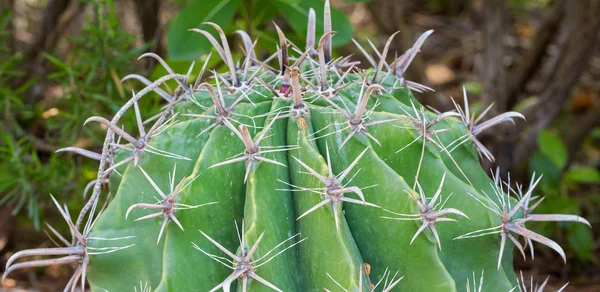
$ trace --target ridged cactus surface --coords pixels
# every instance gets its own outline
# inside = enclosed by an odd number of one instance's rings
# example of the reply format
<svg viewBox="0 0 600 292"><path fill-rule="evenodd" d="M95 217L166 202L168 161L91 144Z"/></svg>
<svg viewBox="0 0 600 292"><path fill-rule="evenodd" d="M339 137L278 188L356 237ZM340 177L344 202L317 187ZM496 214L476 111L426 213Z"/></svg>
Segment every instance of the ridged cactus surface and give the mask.
<svg viewBox="0 0 600 292"><path fill-rule="evenodd" d="M86 278L94 291L316 291L501 291L522 290L512 267L512 252L515 245L525 258L539 242L566 256L558 244L525 228L529 221L577 221L589 224L583 218L572 215L539 215L532 212L541 199L531 195L539 178L526 187L501 181L498 172L490 179L478 160L494 158L477 139L478 134L493 126L523 116L513 111L484 121L469 111L467 99L453 111L441 113L425 109L411 93L431 89L404 79L402 75L431 31L422 35L410 49L390 63L385 62L390 42L373 57L360 47L373 69L362 69L348 58L332 59L329 3L325 4L325 34L317 41L311 28L304 50L289 42L278 28L280 42L276 62L258 61L249 36L239 31L246 56L235 65L226 37L218 26L207 22L206 29L217 29L220 41L205 30L195 29L191 37L207 37L229 70L221 74L202 68L195 82L167 68L170 74L153 82L135 74L127 77L144 81L148 87L134 95L112 120L92 116L88 122L102 123L109 129L101 155L73 147L65 148L101 161L92 196L76 221L55 201L71 230L71 237L63 237L50 227L52 233L64 247L18 252L8 261L6 274L21 268L59 264L73 264L78 268L65 289L84 288ZM167 101L162 113L145 113L136 102L150 91L155 91ZM134 111L138 122L137 134L118 125L124 112ZM16 259L33 255L51 255L59 258L16 263ZM158 87L170 79L180 84L173 94ZM102 186L108 184L111 198L100 196ZM313 29L316 22L312 11L307 22Z"/></svg>

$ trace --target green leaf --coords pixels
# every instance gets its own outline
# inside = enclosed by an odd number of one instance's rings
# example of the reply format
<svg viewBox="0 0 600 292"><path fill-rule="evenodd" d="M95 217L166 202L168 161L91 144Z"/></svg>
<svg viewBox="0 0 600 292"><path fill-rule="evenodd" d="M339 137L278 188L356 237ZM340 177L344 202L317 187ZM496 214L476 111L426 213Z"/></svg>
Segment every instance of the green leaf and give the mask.
<svg viewBox="0 0 600 292"><path fill-rule="evenodd" d="M254 0L252 2L251 13L252 21L251 25L253 29L253 37L256 37L256 34L266 26L264 25L271 22L277 15L279 11L276 6L276 1L270 0ZM292 2L294 3L299 1L290 0L288 1L282 0L277 0L284 2ZM269 49L272 49L272 46L269 46ZM264 41L261 37L260 40Z"/></svg>
<svg viewBox="0 0 600 292"><path fill-rule="evenodd" d="M467 92L473 94L477 95L481 95L483 91L483 87L481 83L477 82L465 82L463 85Z"/></svg>
<svg viewBox="0 0 600 292"><path fill-rule="evenodd" d="M573 249L580 260L585 261L589 260L592 254L594 247L594 237L589 227L581 224L571 224L567 230L567 238L570 245Z"/></svg>
<svg viewBox="0 0 600 292"><path fill-rule="evenodd" d="M49 54L45 53L43 53L43 56L49 61L56 66L64 70L65 71L69 71L69 66L55 57Z"/></svg>
<svg viewBox="0 0 600 292"><path fill-rule="evenodd" d="M578 183L600 183L600 172L594 168L590 167L582 167L576 168L568 171L565 175L565 179L567 182Z"/></svg>
<svg viewBox="0 0 600 292"><path fill-rule="evenodd" d="M538 139L538 143L540 151L551 159L557 169L562 169L565 165L567 161L568 155L566 148L564 144L560 138L555 134L551 132L546 130L539 131Z"/></svg>
<svg viewBox="0 0 600 292"><path fill-rule="evenodd" d="M203 35L188 31L192 28L202 28L207 29L215 36L217 36L216 32L208 26L201 24L204 22L213 22L223 27L227 26L232 21L239 4L239 0L195 0L187 7L180 11L169 27L167 34L167 47L170 58L174 60L193 60L210 51L212 47L209 41Z"/></svg>
<svg viewBox="0 0 600 292"><path fill-rule="evenodd" d="M289 1L284 2L280 1L276 2L277 6L286 20L295 31L305 36L307 32L308 13L311 6L315 11L317 23L316 26L316 35L317 41L323 33L323 12L324 2L321 0L304 0L297 3L289 3ZM337 32L332 41L332 46L340 46L350 41L353 33L352 25L343 12L331 6L332 26L332 30ZM304 47L302 44L300 47Z"/></svg>
<svg viewBox="0 0 600 292"><path fill-rule="evenodd" d="M534 172L539 175L543 175L543 178L540 183L540 187L543 192L548 193L555 193L558 189L558 183L560 179L560 172L555 166L552 160L546 155L538 151L534 152L529 161L530 172Z"/></svg>

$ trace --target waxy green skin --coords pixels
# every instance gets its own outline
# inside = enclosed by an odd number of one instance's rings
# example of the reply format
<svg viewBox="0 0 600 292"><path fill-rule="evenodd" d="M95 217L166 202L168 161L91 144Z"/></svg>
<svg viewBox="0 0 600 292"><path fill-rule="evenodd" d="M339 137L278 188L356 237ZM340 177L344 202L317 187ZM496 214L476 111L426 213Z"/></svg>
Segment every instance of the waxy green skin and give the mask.
<svg viewBox="0 0 600 292"><path fill-rule="evenodd" d="M401 290L410 291L454 291L455 283L438 256L435 243L423 236L417 238L413 244L409 246L410 240L419 227L412 221L393 221L380 218L391 215L382 209L365 207L352 204L344 204L347 219L366 262L370 264L372 269L373 279L380 279L386 269L396 272L405 277L398 286ZM372 149L382 148L374 143L370 143L362 133L355 136L342 148L338 150L341 143L348 133L343 132L327 135L338 129L331 127L332 131L324 131L323 136L329 135L325 138L317 139L322 153L327 143L331 149L333 167L335 171L341 171L347 167L357 155L363 151L365 147L370 147L355 169L361 172L352 179L352 184L362 188L372 186L363 190L366 200L384 208L399 213L416 213L418 209L405 191L412 191L403 178L394 172ZM316 128L322 128L329 124L336 122L343 125L345 118L338 116L324 114L328 109L313 109L313 123Z"/></svg>
<svg viewBox="0 0 600 292"><path fill-rule="evenodd" d="M135 238L127 240L125 244L136 244L124 259L130 264L123 264L124 254L114 253L90 257L94 264L89 266L89 277L92 287L100 291L104 289L114 291L122 287L132 287L141 281L156 287L160 278L162 266L162 252L164 248L164 240L157 245L156 241L161 222L154 220L141 221L133 224L133 219L148 213L141 211L132 212L132 218L125 220L125 212L130 205L142 202L155 203L155 197L160 197L146 180L140 170L129 165L124 173L119 189L115 192L115 196L96 224L91 234L97 237L116 237L135 236ZM176 162L179 170L175 179L180 180L193 166L193 161L175 160L148 153L144 153L137 166L144 168L163 191L168 191L169 187L168 178L168 172L173 170L173 166ZM151 145L165 150L183 155L185 149L197 144L202 141L195 141L194 132L201 129L202 124L188 123L173 128L152 140ZM126 277L116 277L114 276L128 274L135 269L138 279L130 279ZM190 131L176 131L185 127ZM186 139L179 134L186 133L188 137ZM109 246L110 242L97 242ZM187 140L191 143L180 143ZM176 135L181 138L172 139Z"/></svg>
<svg viewBox="0 0 600 292"><path fill-rule="evenodd" d="M243 180L245 168L243 164L232 164L210 169L209 167L243 151L243 144L225 126L219 126L210 132L210 137L200 153L190 177L198 177L181 194L182 204L195 205L210 202L217 202L217 204L188 210L182 210L176 215L187 231L183 232L175 226L167 230L167 234L164 253L164 262L163 276L157 291L188 291L193 290L208 291L229 275L230 270L196 250L190 249L192 241L208 253L221 255L220 251L199 234L199 230L204 232L230 250L235 252L239 245L237 237L230 227L236 222L241 222L242 218L244 187L236 182ZM248 104L241 105L238 109L239 113L249 115L258 115L266 113L269 109L269 102L264 102L254 107ZM182 253L182 249L191 251ZM197 266L193 263L203 263ZM223 148L222 145L231 145Z"/></svg>
<svg viewBox="0 0 600 292"><path fill-rule="evenodd" d="M294 207L291 193L287 191L289 181L288 168L264 162L259 162L253 166L246 184L244 215L245 225L245 234L247 245L251 246L264 231L262 240L253 258L259 259L273 248L294 235L295 224ZM257 274L284 291L300 291L299 284L297 257L296 249L292 249L279 255L263 266L256 269ZM259 146L286 146L286 138L287 121L283 119L277 119L272 126L271 130L261 142ZM271 111L264 125L268 125L285 104L281 100L273 101ZM285 151L262 154L267 158L289 165ZM273 291L257 281L250 281L247 289L253 291ZM259 263L263 262L284 248L297 241L293 240L287 244L272 252ZM242 291L240 281L238 281L238 291ZM263 148L268 151L281 148Z"/></svg>
<svg viewBox="0 0 600 292"><path fill-rule="evenodd" d="M299 219L295 227L302 236L308 239L298 247L302 291L322 291L323 287L335 292L340 289L331 278L350 291L358 289L360 280L360 271L363 267L362 259L345 218L339 217L339 229L336 228L332 204L328 204ZM323 184L319 179L309 174L293 157L296 157L323 176L328 176L328 169L325 160L318 150L315 142L308 139L315 136L310 117L299 119L288 119L288 144L301 146L301 148L289 151L290 172L292 184L306 188L322 188ZM297 217L299 216L323 200L323 195L308 191L294 191L294 199ZM369 287L368 278L364 275L362 287ZM338 214L343 214L340 209ZM318 225L321 228L313 228ZM341 209L340 205L336 206Z"/></svg>
<svg viewBox="0 0 600 292"><path fill-rule="evenodd" d="M92 287L99 290L120 291L131 289L141 282L162 291L177 291L191 289L209 290L228 275L228 269L192 248L192 240L207 252L218 253L216 248L199 236L199 228L234 252L238 246L236 234L231 229L235 220L242 222L244 186L236 182L243 181L244 165L228 165L213 169L207 168L244 150L243 145L225 126L218 126L210 133L196 138L197 134L209 125L211 121L189 120L173 127L153 139L151 143L154 147L191 158L193 161L179 160L145 153L140 160L139 164L165 193L169 191L168 175L177 163L175 182L179 182L185 174L190 179L199 176L177 198L178 203L193 205L216 202L209 210L201 210L209 206L175 212L186 231L181 231L173 222L169 222L160 242L155 244L163 217L136 222L132 220L152 212L139 209L132 211L128 220L124 218L125 212L130 205L143 202L154 203L159 196L139 170L130 164L124 174L115 198L96 224L91 236L108 237L137 236L133 239L127 240L127 244L135 243L133 252L124 254L114 253L92 257L95 264L90 266L89 277ZM236 111L253 117L270 111L270 103L266 102L255 107L243 103ZM116 275L133 274L132 277L117 277ZM194 268L196 262L202 262L202 267ZM171 273L176 277L168 277ZM188 249L183 253L178 251Z"/></svg>
<svg viewBox="0 0 600 292"><path fill-rule="evenodd" d="M442 194L454 194L445 206L463 210L471 219L467 224L441 223L437 229L442 241L443 250L439 255L457 283L464 283L471 276L473 271L461 269L462 266L477 266L486 273L484 287L509 291L514 287L514 272L512 268L512 243L507 242L503 258L503 267L497 271L497 259L500 246L497 238L484 237L454 241L453 238L474 230L500 225L500 217L484 208L466 193L470 193L485 202L486 198L481 195L481 189L494 198L493 193L493 183L480 167L476 151L470 142L465 143L452 152L453 161L446 152L440 150L430 142L427 141L419 177L419 182L427 195L432 195L439 185L443 172L447 174ZM369 102L370 106L379 105L375 113L371 116L372 120L400 119L397 123L374 126L371 132L383 145L392 147L373 147L383 160L413 186L423 146L422 138L400 152L395 152L412 142L419 136L418 130L406 116L405 112L415 115L412 104L420 111L421 106L406 88L399 88L390 94L394 99L387 95L373 96ZM451 129L438 135L446 146L466 133L466 128L455 119L441 121L434 129ZM455 161L460 161L461 169L456 168ZM462 292L466 287L458 285L457 289ZM477 187L482 187L479 191L470 185L469 181ZM491 247L483 251L481 246ZM426 228L425 234L432 234ZM346 102L351 107L355 106L350 102ZM432 120L432 115L426 112ZM469 178L467 182L465 175Z"/></svg>
<svg viewBox="0 0 600 292"><path fill-rule="evenodd" d="M497 271L497 255L489 256L499 251L499 245L497 239L490 237L482 237L457 241L452 239L471 231L501 224L500 217L484 208L480 208L479 203L466 194L469 193L478 197L483 201L486 200L477 191L456 177L454 173L450 172L442 162L436 150L432 144L427 144L419 176L419 182L425 193L431 195L436 192L444 172L446 176L441 193L447 196L452 193L445 206L462 210L472 219L466 224L447 222L441 222L436 225L442 244L441 258L448 270L458 282L466 282L467 278L472 278L472 273L459 267L464 266L475 266L486 272L484 287L491 289L509 290L513 287L502 269ZM396 148L375 148L390 167L407 179L409 183L414 184L415 170L419 162L422 145L422 141L416 142L399 153L394 153L399 149L398 145L405 145L417 138L416 131L405 130L394 128L390 125L381 125L373 134L385 145L396 142ZM397 135L395 140L391 140L389 134L395 131L405 131L405 135ZM374 114L373 119L387 119L393 115ZM480 251L481 246L488 246L491 250ZM397 139L401 137L405 139Z"/></svg>
<svg viewBox="0 0 600 292"><path fill-rule="evenodd" d="M494 184L480 166L476 150L472 142L468 141L452 151L451 156L432 145L427 144L426 159L435 156L434 160L438 160L437 165L439 165L439 159L444 164L447 172L452 172L455 178L464 182L464 187L472 194L478 193L480 199L486 200L481 196L484 192L499 205L500 203L494 195ZM400 88L390 93L394 98L381 97L370 100L372 106L377 102L381 104L381 111L404 116L406 111L414 115L412 105L413 104L420 110L420 105L407 88ZM436 135L443 145L449 145L459 138L464 138L467 133L467 128L455 118L441 121L435 129L449 129ZM397 169L399 173L405 173L407 178L415 177L413 173L418 162L410 156L398 155L394 153L386 153L389 162L398 165L393 169ZM511 287L516 286L516 276L514 272L512 261L512 251L514 246L511 241L507 241L502 262L502 269L506 278L510 281ZM390 141L399 145L398 149L410 142L418 136L416 129L412 136L398 135L404 141ZM490 212L491 220L495 225L499 225L499 218L494 214ZM409 148L421 149L423 143L419 141ZM420 183L424 188L437 186L434 179L431 185ZM500 274L494 274L499 280L505 283L504 275ZM445 168L441 166L433 172L425 172L441 176L438 170ZM497 287L491 284L487 275L486 278L486 286ZM473 209L479 209L478 205L469 202ZM499 243L496 242L492 244L499 250ZM381 135L382 139L390 140L388 136ZM428 168L433 165L429 163L424 163ZM513 198L509 198L515 205L516 201ZM399 131L402 129L395 129L389 131ZM459 277L469 277L466 274ZM456 165L459 161L460 169ZM496 267L495 261L492 266ZM522 216L520 212L516 215ZM490 268L485 271L492 271Z"/></svg>
<svg viewBox="0 0 600 292"><path fill-rule="evenodd" d="M123 175L116 191L110 190L116 195L93 229L92 236L110 237L137 236L121 244L136 244L127 250L92 257L89 272L89 280L94 291L126 291L145 282L156 291L208 291L223 281L233 271L193 248L192 242L208 253L227 257L197 231L202 231L232 252L240 252L235 226L244 221L247 250L264 231L263 239L251 260L257 260L282 241L300 233L270 255L304 238L305 240L254 270L257 274L284 291L342 291L332 278L348 291L356 291L360 285L364 291L381 279L386 269L405 278L391 291L464 291L466 278L485 269L485 287L509 291L513 286L509 279L512 271L496 270L499 237L488 236L472 239L452 240L458 236L474 230L498 225L500 221L466 193L481 197L477 190L461 180L461 175L433 145L427 145L418 180L429 197L436 191L443 173L447 173L443 194L455 193L445 206L462 210L472 219L456 218L460 222L442 222L436 225L443 246L440 252L430 230L426 230L409 244L422 221L399 221L380 218L394 216L385 209L400 213L418 213L418 207L405 191L417 194L412 187L422 148L420 141L398 153L394 152L419 136L417 131L398 128L411 125L399 107L411 109L396 98L403 95L406 102L415 99L403 87L382 95L373 94L368 108L380 103L367 121L397 117L401 120L366 128L383 144L378 146L363 134L356 134L343 148L338 149L349 130L323 137L345 125L346 119L320 99L310 106L310 118L278 118L260 145L266 150L271 146L287 146L288 151L265 153L264 157L283 163L288 167L259 162L253 166L244 185L245 161L212 168L214 164L228 160L244 150L243 142L222 124L199 137L195 136L213 122L177 115L179 122L151 140L153 147L188 157L191 161L171 159L145 152L137 168L129 163ZM340 173L366 148L370 147L342 185L361 187L367 201L383 208L344 203L339 207L340 227L336 230L332 207L328 204L300 219L296 218L321 201L323 196L312 192L296 191L286 183L305 188L323 188L323 183L308 173L292 156L299 159L323 175L328 176L325 146L329 146L334 175ZM177 163L176 184L185 175L190 183L177 197L176 202L191 205L218 203L174 212L186 231L169 221L159 245L155 243L163 217L135 222L136 218L149 214L151 210L135 209L125 221L127 207L137 203L153 203L158 196L138 168L143 168L164 192L168 192L168 177ZM247 125L254 138L280 110L286 113L292 101L275 100L269 91L259 90L261 94L249 94L256 106L244 101L235 108L235 119ZM356 82L331 100L353 112L360 90L360 84ZM175 113L214 114L214 107L204 109L189 100L174 106ZM209 107L212 103L206 91L194 95L201 106ZM247 291L272 291L261 283L250 279ZM466 129L453 119L444 124L460 135ZM459 149L476 162L475 150L467 143ZM491 180L478 174L476 187L489 184ZM229 104L238 97L226 94L223 99ZM364 267L365 263L372 267L368 278ZM503 265L509 266L513 263L507 255ZM241 291L241 280L231 285ZM512 247L508 243L504 254L511 254ZM327 126L337 121L342 126ZM357 199L353 193L345 195Z"/></svg>

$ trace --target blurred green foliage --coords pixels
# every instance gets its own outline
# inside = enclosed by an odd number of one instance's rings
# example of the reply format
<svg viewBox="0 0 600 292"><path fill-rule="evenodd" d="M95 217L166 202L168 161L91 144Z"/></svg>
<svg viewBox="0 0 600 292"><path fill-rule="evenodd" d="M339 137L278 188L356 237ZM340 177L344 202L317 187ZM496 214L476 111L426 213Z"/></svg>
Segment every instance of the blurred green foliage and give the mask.
<svg viewBox="0 0 600 292"><path fill-rule="evenodd" d="M559 136L550 130L541 130L538 136L538 150L531 157L529 163L530 171L543 176L537 194L548 198L536 211L536 213L545 214L551 213L558 214L580 214L584 212L592 216L596 216L594 208L596 203L590 201L595 196L576 196L588 184L600 184L600 174L597 169L585 166L576 166L565 169L568 158L567 148ZM542 234L551 235L555 238L566 236L570 248L580 260L585 261L592 259L597 262L598 258L594 253L594 236L592 230L581 224L557 224L545 223L541 223L536 226L536 230ZM589 220L593 222L592 218L587 216Z"/></svg>
<svg viewBox="0 0 600 292"><path fill-rule="evenodd" d="M296 34L285 33L287 37L294 43L303 43L306 36L308 14L311 7L323 7L323 0L257 0L253 1L235 0L194 0L184 7L172 21L167 32L167 45L169 59L174 61L181 60L195 60L211 51L212 47L206 37L188 30L194 28L207 30L219 40L217 33L209 25L202 25L203 22L213 22L221 26L227 35L231 35L235 30L242 29L249 33L253 37L259 37L260 41L256 48L260 50L264 46L271 52L278 41L271 23L280 16ZM352 26L344 13L337 9L332 7L332 30L336 32L333 42L333 46L339 46L349 42L353 34ZM320 36L323 32L323 10L318 8L315 12L317 21L316 30L316 35Z"/></svg>
<svg viewBox="0 0 600 292"><path fill-rule="evenodd" d="M32 60L26 60L18 50L14 52L6 46L4 39L0 40L3 45L0 56L0 93L3 112L0 147L0 204L7 204L14 207L14 215L25 208L36 229L40 227L40 218L50 194L63 198L69 197L69 204L80 207L83 188L88 181L95 179L97 172L97 162L79 157L73 160L73 155L64 153L53 153L50 148L60 148L76 144L94 149L102 142L103 130L97 127L83 127L84 120L92 116L110 116L118 110L120 98L125 98L126 94L119 80L125 74L135 71L134 60L147 46L132 49L134 36L123 31L114 10L113 0L94 1L88 0L92 12L86 15L86 23L81 33L67 40L72 48L65 56L54 55L49 52L43 52L48 72L44 77L25 73L23 69ZM3 38L11 37L11 32L6 29L11 14L5 13L0 21ZM42 94L40 98L31 98L34 86L54 94ZM47 146L40 149L40 141Z"/></svg>

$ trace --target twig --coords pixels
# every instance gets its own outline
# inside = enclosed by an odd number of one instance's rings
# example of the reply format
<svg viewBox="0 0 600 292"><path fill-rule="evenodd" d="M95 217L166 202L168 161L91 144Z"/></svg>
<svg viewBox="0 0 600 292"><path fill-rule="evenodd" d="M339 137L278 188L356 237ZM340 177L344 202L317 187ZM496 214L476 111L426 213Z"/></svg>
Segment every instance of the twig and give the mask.
<svg viewBox="0 0 600 292"><path fill-rule="evenodd" d="M532 47L520 58L520 62L510 72L508 76L507 92L508 96L507 103L507 108L513 108L517 102L519 95L524 89L526 85L531 79L535 72L539 69L548 46L554 37L559 28L560 20L563 15L564 0L558 0L553 2L552 6L543 17L542 21L532 41Z"/></svg>
<svg viewBox="0 0 600 292"><path fill-rule="evenodd" d="M510 163L515 166L526 157L535 147L539 130L546 128L555 120L568 100L571 90L576 84L582 74L589 65L589 61L593 55L600 36L597 32L600 28L600 19L594 16L600 14L600 1L585 1L569 2L569 9L565 20L567 29L562 32L568 34L567 48L561 57L555 72L552 76L552 80L548 80L545 90L541 93L539 102L525 109L523 113L531 126L525 129L521 124L520 131L515 131L514 137L523 137L517 140L517 147Z"/></svg>

